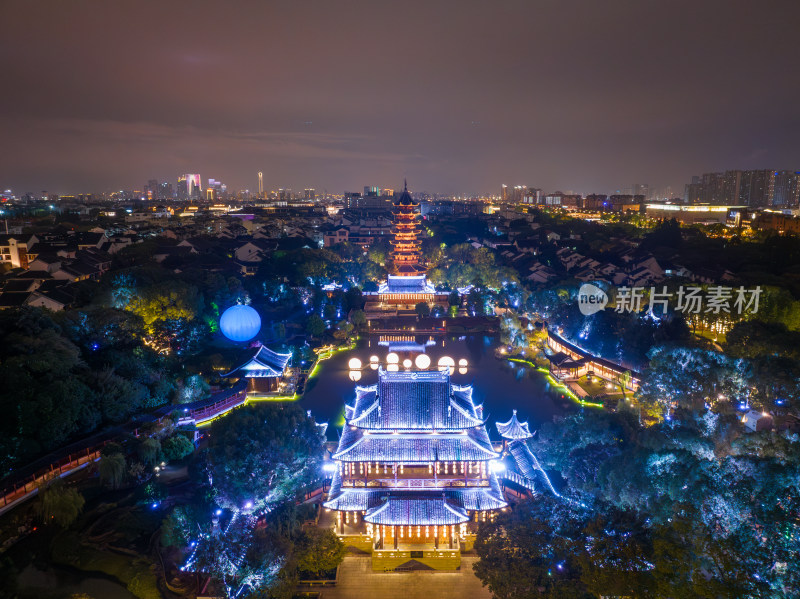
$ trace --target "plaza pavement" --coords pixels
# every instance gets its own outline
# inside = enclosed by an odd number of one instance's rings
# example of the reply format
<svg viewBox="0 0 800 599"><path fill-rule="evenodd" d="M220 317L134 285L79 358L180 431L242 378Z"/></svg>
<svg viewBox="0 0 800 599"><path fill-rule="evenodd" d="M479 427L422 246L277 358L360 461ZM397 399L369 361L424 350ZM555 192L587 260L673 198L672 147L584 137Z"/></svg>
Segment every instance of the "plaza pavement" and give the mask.
<svg viewBox="0 0 800 599"><path fill-rule="evenodd" d="M448 598L469 599L491 599L491 594L473 573L472 566L478 558L474 556L462 556L461 570L454 572L418 571L406 572L373 572L371 568L371 558L367 556L347 556L340 566L337 586L312 589L321 592L320 599L359 599L373 597L383 599L444 599Z"/></svg>

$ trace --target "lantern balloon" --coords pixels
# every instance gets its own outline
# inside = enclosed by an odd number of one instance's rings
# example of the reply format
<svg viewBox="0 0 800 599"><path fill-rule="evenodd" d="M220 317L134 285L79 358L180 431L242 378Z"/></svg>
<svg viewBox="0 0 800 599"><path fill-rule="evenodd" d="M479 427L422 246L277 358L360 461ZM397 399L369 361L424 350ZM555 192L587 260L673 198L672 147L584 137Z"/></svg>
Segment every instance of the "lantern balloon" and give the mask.
<svg viewBox="0 0 800 599"><path fill-rule="evenodd" d="M253 338L259 333L261 326L261 319L257 311L252 307L245 305L236 305L227 309L221 316L219 324L223 335L231 341L240 342L248 341Z"/></svg>
<svg viewBox="0 0 800 599"><path fill-rule="evenodd" d="M411 367L412 363L413 362L409 359L404 359L402 364L404 368L408 369Z"/></svg>
<svg viewBox="0 0 800 599"><path fill-rule="evenodd" d="M387 363L390 364L397 364L399 361L399 357L396 353L392 352L387 355Z"/></svg>
<svg viewBox="0 0 800 599"><path fill-rule="evenodd" d="M356 357L350 359L348 364L350 369L353 370L357 370L361 369L362 365L362 363L360 359Z"/></svg>
<svg viewBox="0 0 800 599"><path fill-rule="evenodd" d="M354 370L350 371L349 376L350 380L354 382L358 382L361 378L362 374L361 374L360 370Z"/></svg>
<svg viewBox="0 0 800 599"><path fill-rule="evenodd" d="M431 362L429 355L423 354L418 354L415 359L415 364L418 369L422 370L426 370L430 366Z"/></svg>
<svg viewBox="0 0 800 599"><path fill-rule="evenodd" d="M468 363L467 359L463 358L458 361L458 365L461 367L464 367L468 365Z"/></svg>

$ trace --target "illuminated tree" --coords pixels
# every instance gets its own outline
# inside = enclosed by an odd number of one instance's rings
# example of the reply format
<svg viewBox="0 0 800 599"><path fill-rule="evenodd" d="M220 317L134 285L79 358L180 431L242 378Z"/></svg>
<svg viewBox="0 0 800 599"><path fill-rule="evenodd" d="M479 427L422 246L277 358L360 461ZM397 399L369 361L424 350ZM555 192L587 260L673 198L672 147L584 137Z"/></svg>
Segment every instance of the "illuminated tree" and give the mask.
<svg viewBox="0 0 800 599"><path fill-rule="evenodd" d="M344 544L332 530L328 529L323 530L315 526L305 526L301 537L297 543L297 566L302 571L316 574L335 569L343 560L346 553L346 548Z"/></svg>
<svg viewBox="0 0 800 599"><path fill-rule="evenodd" d="M258 404L236 409L223 419L214 421L211 428L208 455L209 468L220 505L240 509L250 503L255 506L271 505L292 497L306 485L320 476L323 441L319 428L300 406L293 404Z"/></svg>

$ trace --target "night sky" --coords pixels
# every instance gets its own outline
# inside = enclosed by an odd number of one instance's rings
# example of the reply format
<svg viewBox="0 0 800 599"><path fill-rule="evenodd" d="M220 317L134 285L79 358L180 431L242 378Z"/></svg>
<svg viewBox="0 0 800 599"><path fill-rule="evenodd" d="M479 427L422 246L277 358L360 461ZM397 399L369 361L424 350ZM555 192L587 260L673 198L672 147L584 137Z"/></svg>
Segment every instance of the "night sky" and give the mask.
<svg viewBox="0 0 800 599"><path fill-rule="evenodd" d="M266 189L311 187L338 193L371 185L398 188L406 175L413 190L448 193L498 192L501 182L580 192L610 192L640 181L655 187L671 185L677 195L693 174L731 168L800 168L799 1L719 0L453 1L305 1L159 2L1 0L0 5L0 185L18 192L47 190L52 193L141 189L149 177L172 182L180 172L195 172L224 181L232 189L256 188L258 170L263 170Z"/></svg>

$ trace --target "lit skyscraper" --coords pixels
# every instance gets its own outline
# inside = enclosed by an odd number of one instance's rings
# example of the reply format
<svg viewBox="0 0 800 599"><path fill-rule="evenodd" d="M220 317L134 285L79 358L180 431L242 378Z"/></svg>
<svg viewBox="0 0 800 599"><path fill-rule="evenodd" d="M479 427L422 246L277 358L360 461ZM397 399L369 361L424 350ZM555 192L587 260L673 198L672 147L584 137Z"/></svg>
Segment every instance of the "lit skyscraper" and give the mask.
<svg viewBox="0 0 800 599"><path fill-rule="evenodd" d="M258 196L261 197L263 196L263 172L259 171L258 174Z"/></svg>
<svg viewBox="0 0 800 599"><path fill-rule="evenodd" d="M201 178L200 174L186 174L185 176L187 187L187 193L190 198L198 198L202 197L202 187Z"/></svg>

